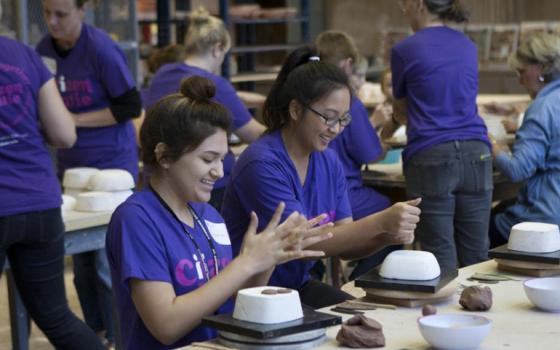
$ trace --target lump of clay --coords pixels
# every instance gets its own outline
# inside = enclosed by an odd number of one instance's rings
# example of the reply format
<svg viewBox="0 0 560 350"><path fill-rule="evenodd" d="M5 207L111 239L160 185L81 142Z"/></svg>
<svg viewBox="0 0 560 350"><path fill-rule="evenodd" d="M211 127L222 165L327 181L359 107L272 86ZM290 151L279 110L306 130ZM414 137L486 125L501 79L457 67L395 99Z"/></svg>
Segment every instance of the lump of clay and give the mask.
<svg viewBox="0 0 560 350"><path fill-rule="evenodd" d="M437 313L437 309L433 305L427 304L422 307L422 315L425 316L434 315Z"/></svg>
<svg viewBox="0 0 560 350"><path fill-rule="evenodd" d="M385 338L382 331L382 326L379 322L361 315L356 315L344 322L335 339L342 345L352 348L364 348L385 347Z"/></svg>
<svg viewBox="0 0 560 350"><path fill-rule="evenodd" d="M276 289L265 289L261 291L261 294L266 295L276 295L278 293Z"/></svg>
<svg viewBox="0 0 560 350"><path fill-rule="evenodd" d="M464 289L461 295L459 302L461 306L467 310L472 311L486 311L490 309L492 305L492 292L490 288L485 286L471 286Z"/></svg>

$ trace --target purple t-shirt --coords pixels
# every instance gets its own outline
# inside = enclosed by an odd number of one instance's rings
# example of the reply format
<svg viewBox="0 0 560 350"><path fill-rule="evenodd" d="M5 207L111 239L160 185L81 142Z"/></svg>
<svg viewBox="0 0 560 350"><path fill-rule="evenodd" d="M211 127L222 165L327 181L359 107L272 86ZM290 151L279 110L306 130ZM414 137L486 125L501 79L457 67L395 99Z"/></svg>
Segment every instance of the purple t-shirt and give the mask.
<svg viewBox="0 0 560 350"><path fill-rule="evenodd" d="M239 98L236 91L230 82L222 77L211 73L203 69L188 65L182 62L164 65L157 71L152 80L147 96L146 105L148 108L155 104L159 99L170 94L178 92L181 82L184 78L196 75L209 79L214 83L216 89L216 93L213 100L223 105L230 113L232 124L232 132L244 126L253 118L246 107ZM215 188L222 188L226 186L228 180L235 161L232 151L227 153L223 163L224 171L224 176L215 183Z"/></svg>
<svg viewBox="0 0 560 350"><path fill-rule="evenodd" d="M352 117L352 121L343 131L340 135L330 142L329 147L336 151L343 166L348 184L349 199L352 209L352 215L355 220L359 219L371 214L382 210L390 206L390 200L372 189L363 185L361 173L362 165L374 161L381 156L383 152L379 138L369 120L367 111L364 105L357 97L353 95L351 100L350 113Z"/></svg>
<svg viewBox="0 0 560 350"><path fill-rule="evenodd" d="M49 34L43 38L36 47L37 52L42 56L55 60L57 84L65 104L70 111L74 113L91 112L109 107L111 99L118 97L135 87L135 83L127 66L125 55L115 42L104 32L87 24L83 24L80 36L75 46L66 57L62 57L56 52L52 38ZM77 143L70 149L58 151L58 166L60 175L66 168L84 166L95 167L103 169L110 168L119 168L127 170L136 178L138 174L138 155L134 127L132 121L128 121L105 127L77 128Z"/></svg>
<svg viewBox="0 0 560 350"><path fill-rule="evenodd" d="M38 113L38 98L40 89L52 76L39 57L33 50L13 40L0 36L0 196L2 203L0 207L0 217L59 207L61 203L61 193L51 157L41 133L41 125Z"/></svg>
<svg viewBox="0 0 560 350"><path fill-rule="evenodd" d="M329 214L324 223L333 222L351 217L351 210L348 199L347 186L343 169L335 152L329 149L322 152L313 152L310 157L306 178L302 186L296 169L285 147L279 131L275 131L262 137L247 148L242 154L236 164L226 191L222 207L222 214L227 224L231 237L234 254L238 255L249 221L251 211L255 211L259 219L258 232L267 225L279 203L284 200L286 206L282 220L295 211L304 214L308 219L324 213ZM309 278L309 270L314 262L299 260L277 266L269 282L270 285L299 289Z"/></svg>
<svg viewBox="0 0 560 350"><path fill-rule="evenodd" d="M162 344L154 338L142 321L133 303L129 283L131 278L147 281L159 281L171 284L177 296L192 292L207 282L201 260L196 248L183 229L187 229L195 239L209 268L211 277L215 276L214 261L210 245L198 223L192 228L177 221L174 217L161 203L151 189L147 188L139 192L136 192L117 208L111 219L107 232L106 247L111 269L112 282L120 318L122 338L124 342L123 349L164 349L180 347L196 341L203 341L216 337L216 330L199 326L171 346ZM220 272L232 261L231 245L227 229L219 213L211 206L205 203L190 203L196 213L206 226L211 236L217 253ZM233 309L232 299L228 299L214 314L232 313Z"/></svg>
<svg viewBox="0 0 560 350"><path fill-rule="evenodd" d="M408 142L402 156L405 165L412 155L431 146L456 140L482 140L490 146L485 125L477 111L476 98L478 91L478 69L477 50L475 44L462 33L445 26L425 28L395 45L392 50L391 59L393 90L396 99L406 98L408 111L407 137Z"/></svg>

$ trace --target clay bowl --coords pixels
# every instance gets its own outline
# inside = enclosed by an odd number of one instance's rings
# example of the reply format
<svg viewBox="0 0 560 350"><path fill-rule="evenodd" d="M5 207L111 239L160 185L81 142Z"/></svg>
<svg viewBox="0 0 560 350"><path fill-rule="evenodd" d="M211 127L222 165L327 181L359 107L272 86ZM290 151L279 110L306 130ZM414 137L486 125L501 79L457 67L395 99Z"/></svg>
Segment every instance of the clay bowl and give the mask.
<svg viewBox="0 0 560 350"><path fill-rule="evenodd" d="M456 350L476 349L480 345L491 329L492 321L482 316L462 314L439 314L420 317L418 323L420 331L425 340L432 346L437 349Z"/></svg>
<svg viewBox="0 0 560 350"><path fill-rule="evenodd" d="M537 278L524 281L524 290L529 300L537 307L545 311L554 312L560 312L560 277L550 277L546 278Z"/></svg>

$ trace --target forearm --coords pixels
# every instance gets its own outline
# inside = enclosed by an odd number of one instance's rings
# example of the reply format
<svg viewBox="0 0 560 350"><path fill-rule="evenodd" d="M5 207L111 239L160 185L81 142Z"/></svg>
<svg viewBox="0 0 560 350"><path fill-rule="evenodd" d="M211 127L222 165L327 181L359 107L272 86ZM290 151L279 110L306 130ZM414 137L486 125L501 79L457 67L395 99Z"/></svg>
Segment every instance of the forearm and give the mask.
<svg viewBox="0 0 560 350"><path fill-rule="evenodd" d="M104 127L113 125L117 124L117 122L109 108L105 108L100 110L75 114L74 115L74 119L77 127L89 128L98 127Z"/></svg>
<svg viewBox="0 0 560 350"><path fill-rule="evenodd" d="M150 302L160 304L151 306L152 314L142 316L143 320L155 337L164 344L171 344L190 332L200 324L203 317L213 314L225 301L236 293L247 281L252 273L249 266L241 259L234 259L225 269L203 286L191 292L169 299L159 297L155 300L151 298Z"/></svg>
<svg viewBox="0 0 560 350"><path fill-rule="evenodd" d="M395 122L401 125L406 125L407 123L407 102L406 98L400 98L402 99L395 100L393 103L393 116L394 122Z"/></svg>
<svg viewBox="0 0 560 350"><path fill-rule="evenodd" d="M324 251L326 256L338 256L344 259L354 259L366 256L380 249L385 245L381 240L379 236L384 232L383 225L383 211L366 217L356 221L343 223L329 229L333 233L333 237L329 239L312 246L310 249Z"/></svg>

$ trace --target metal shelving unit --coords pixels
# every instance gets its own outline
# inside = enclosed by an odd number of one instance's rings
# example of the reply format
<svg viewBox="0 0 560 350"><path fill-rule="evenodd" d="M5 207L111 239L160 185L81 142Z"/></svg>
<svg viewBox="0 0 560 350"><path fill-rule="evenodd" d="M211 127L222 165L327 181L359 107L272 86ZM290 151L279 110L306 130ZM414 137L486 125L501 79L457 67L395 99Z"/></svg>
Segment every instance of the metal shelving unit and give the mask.
<svg viewBox="0 0 560 350"><path fill-rule="evenodd" d="M267 80L274 80L277 72L255 72L257 56L259 53L271 52L289 51L302 44L308 43L310 39L309 12L309 0L300 0L298 3L298 15L294 17L269 19L259 18L251 19L235 18L231 18L229 14L229 0L219 0L220 15L227 27L236 30L237 35L236 40L226 58L222 67L222 75L228 78L233 82L241 82L247 84L243 88L248 90L252 90L251 82ZM300 36L298 42L288 43L270 44L268 43L263 45L257 44L257 31L259 26L274 24L299 25ZM229 65L231 54L236 54L238 62L238 71L236 75L231 75Z"/></svg>

